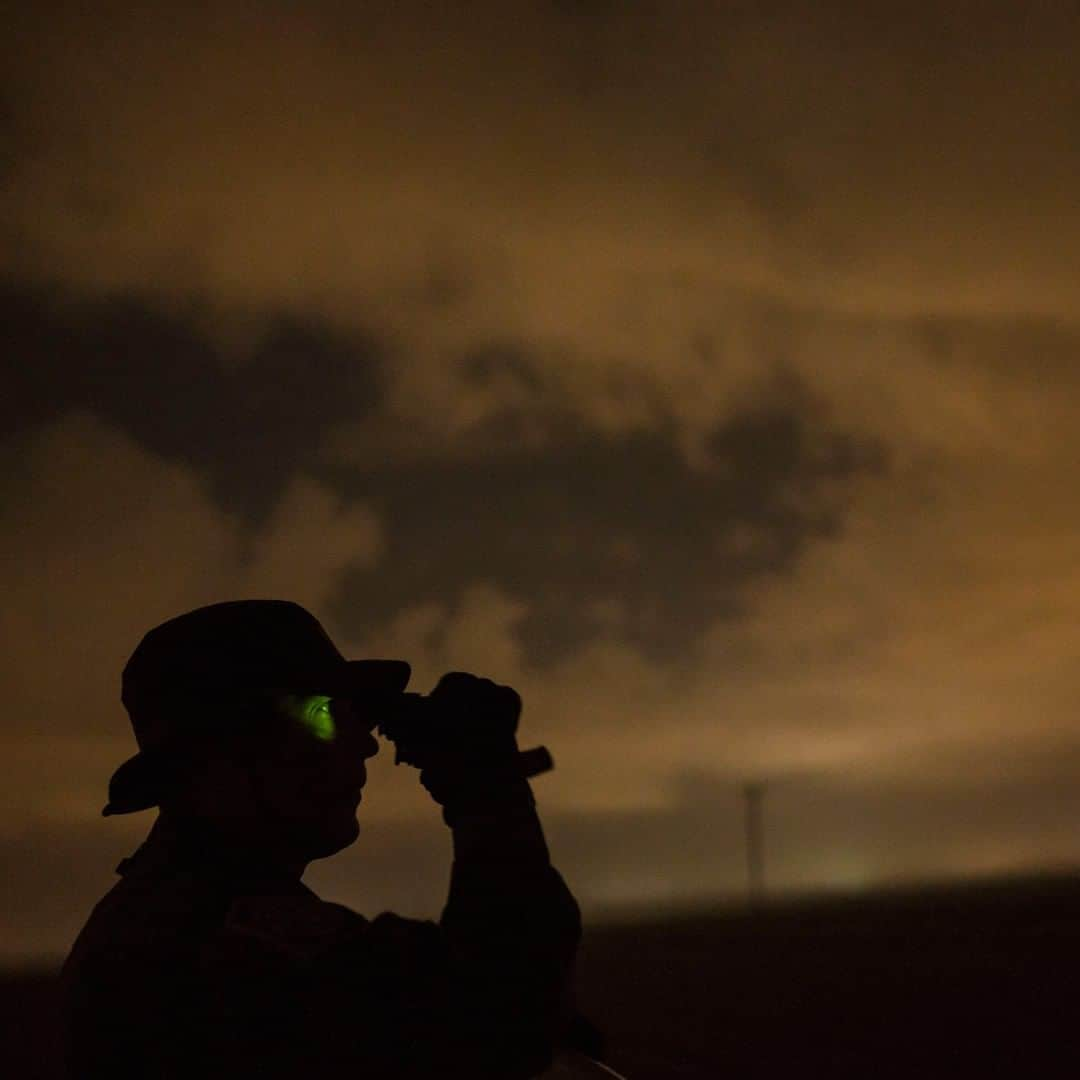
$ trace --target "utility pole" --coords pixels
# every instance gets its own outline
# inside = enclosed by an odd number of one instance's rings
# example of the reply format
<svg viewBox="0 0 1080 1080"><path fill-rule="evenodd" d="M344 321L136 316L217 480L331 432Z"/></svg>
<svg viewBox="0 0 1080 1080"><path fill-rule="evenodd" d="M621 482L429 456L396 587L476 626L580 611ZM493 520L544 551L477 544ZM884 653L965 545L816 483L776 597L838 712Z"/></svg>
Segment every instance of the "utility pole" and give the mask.
<svg viewBox="0 0 1080 1080"><path fill-rule="evenodd" d="M763 904L765 896L765 856L762 806L765 792L765 783L761 781L746 782L742 789L745 815L745 836L748 904L752 908L757 908Z"/></svg>

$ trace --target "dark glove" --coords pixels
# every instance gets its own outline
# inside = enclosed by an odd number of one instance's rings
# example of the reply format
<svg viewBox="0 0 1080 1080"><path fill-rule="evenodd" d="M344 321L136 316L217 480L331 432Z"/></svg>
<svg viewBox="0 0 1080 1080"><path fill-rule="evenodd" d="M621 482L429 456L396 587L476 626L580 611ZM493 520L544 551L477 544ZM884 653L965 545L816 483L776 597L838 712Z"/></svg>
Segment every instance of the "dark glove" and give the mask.
<svg viewBox="0 0 1080 1080"><path fill-rule="evenodd" d="M444 819L451 825L459 813L475 810L497 810L501 807L522 804L533 805L531 791L521 772L516 734L522 707L520 696L510 687L463 672L445 674L428 698L429 720L431 740L420 756L421 782L435 801L444 807Z"/></svg>

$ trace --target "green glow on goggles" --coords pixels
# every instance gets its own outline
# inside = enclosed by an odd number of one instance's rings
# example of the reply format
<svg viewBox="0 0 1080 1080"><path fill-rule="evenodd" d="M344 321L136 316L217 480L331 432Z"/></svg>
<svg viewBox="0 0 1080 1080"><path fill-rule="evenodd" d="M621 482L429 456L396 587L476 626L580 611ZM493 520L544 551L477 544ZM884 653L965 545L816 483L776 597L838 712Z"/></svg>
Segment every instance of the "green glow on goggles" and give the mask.
<svg viewBox="0 0 1080 1080"><path fill-rule="evenodd" d="M285 714L298 722L320 741L328 742L336 739L337 731L330 705L332 698L325 695L286 695L278 699L278 705Z"/></svg>

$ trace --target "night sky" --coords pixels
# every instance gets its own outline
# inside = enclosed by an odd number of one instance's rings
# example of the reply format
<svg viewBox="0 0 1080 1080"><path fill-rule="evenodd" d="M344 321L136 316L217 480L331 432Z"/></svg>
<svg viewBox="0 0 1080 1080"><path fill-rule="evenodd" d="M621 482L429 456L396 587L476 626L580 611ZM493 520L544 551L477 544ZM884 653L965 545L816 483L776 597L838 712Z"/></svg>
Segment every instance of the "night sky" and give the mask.
<svg viewBox="0 0 1080 1080"><path fill-rule="evenodd" d="M768 880L772 889L837 888L1071 866L1080 861L1080 364L1080 66L1080 18L1074 5L623 2L225 3L174 5L29 3L5 14L0 81L0 443L3 683L0 961L62 952L153 816L100 819L108 776L134 746L119 698L119 671L145 629L199 604L251 595L296 599L321 617L347 655L405 657L424 691L446 670L468 669L517 686L525 701L522 743L549 745L558 769L535 784L555 859L592 919L618 907L693 903L735 894L744 884L740 785L764 779ZM308 873L317 889L362 911L436 915L444 897L449 841L416 778L376 758L355 846Z"/></svg>

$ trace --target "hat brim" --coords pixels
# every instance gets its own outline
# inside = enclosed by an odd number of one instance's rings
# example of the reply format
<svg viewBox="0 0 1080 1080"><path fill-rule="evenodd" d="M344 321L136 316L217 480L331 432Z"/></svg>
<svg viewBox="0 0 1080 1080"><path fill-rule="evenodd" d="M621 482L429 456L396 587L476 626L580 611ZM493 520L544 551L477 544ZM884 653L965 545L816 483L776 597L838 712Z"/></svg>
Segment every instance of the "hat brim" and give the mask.
<svg viewBox="0 0 1080 1080"><path fill-rule="evenodd" d="M131 813L149 809L159 804L166 774L162 756L151 751L140 751L120 765L110 778L108 802L102 811L102 816Z"/></svg>
<svg viewBox="0 0 1080 1080"><path fill-rule="evenodd" d="M329 679L324 693L338 692L359 695L369 694L377 696L398 694L404 692L411 675L411 668L408 662L400 660L365 659L348 661Z"/></svg>
<svg viewBox="0 0 1080 1080"><path fill-rule="evenodd" d="M108 801L101 813L106 816L138 812L159 805L162 791L176 759L171 747L141 750L115 769L109 783ZM319 679L310 689L314 692L353 697L371 696L376 698L395 695L404 692L411 674L409 662L399 660L365 659L345 662Z"/></svg>

